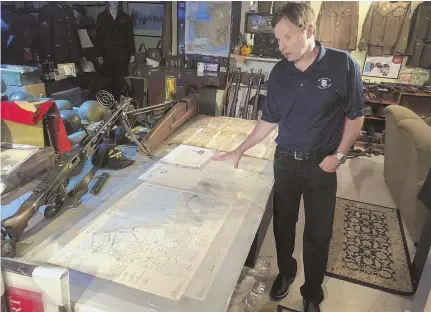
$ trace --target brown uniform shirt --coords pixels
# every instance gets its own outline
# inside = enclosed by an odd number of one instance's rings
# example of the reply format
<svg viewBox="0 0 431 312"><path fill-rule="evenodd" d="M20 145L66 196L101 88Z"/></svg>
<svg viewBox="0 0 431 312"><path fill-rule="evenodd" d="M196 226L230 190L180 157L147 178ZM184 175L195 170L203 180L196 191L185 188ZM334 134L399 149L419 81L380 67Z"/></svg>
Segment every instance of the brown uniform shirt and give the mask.
<svg viewBox="0 0 431 312"><path fill-rule="evenodd" d="M316 27L316 39L320 41L324 46L347 51L350 50L356 50L357 42L359 8L359 1L323 1L317 18Z"/></svg>
<svg viewBox="0 0 431 312"><path fill-rule="evenodd" d="M374 1L371 6L367 14L363 25L362 34L358 47L359 51L367 51L368 55L373 56L403 54L406 49L408 36L410 25L411 5L411 1L401 1L395 2L381 1Z"/></svg>
<svg viewBox="0 0 431 312"><path fill-rule="evenodd" d="M413 15L411 25L407 48L404 55L409 55L406 65L412 67L419 67L427 69L431 69L431 2L422 2L416 9Z"/></svg>

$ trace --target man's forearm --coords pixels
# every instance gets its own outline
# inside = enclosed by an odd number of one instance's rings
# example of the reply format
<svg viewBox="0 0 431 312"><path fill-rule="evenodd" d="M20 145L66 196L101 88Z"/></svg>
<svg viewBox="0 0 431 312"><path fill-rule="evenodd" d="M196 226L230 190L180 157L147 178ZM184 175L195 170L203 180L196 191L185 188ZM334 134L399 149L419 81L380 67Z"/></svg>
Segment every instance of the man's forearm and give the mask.
<svg viewBox="0 0 431 312"><path fill-rule="evenodd" d="M352 120L347 119L346 122L344 131L341 142L337 150L339 152L345 155L349 152L350 148L357 140L360 134L364 119L364 117L362 116Z"/></svg>
<svg viewBox="0 0 431 312"><path fill-rule="evenodd" d="M242 153L243 153L252 147L260 142L275 128L277 124L275 123L269 123L262 120L259 120L256 126L252 132L246 139L237 149L238 150Z"/></svg>

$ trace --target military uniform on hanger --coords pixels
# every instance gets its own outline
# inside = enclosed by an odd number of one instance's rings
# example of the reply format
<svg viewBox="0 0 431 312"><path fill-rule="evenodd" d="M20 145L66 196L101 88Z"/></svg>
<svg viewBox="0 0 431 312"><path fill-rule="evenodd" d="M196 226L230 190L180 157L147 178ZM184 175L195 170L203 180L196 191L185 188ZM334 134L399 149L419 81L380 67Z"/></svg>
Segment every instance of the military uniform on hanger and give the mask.
<svg viewBox="0 0 431 312"><path fill-rule="evenodd" d="M357 43L357 39L359 15L359 1L328 1L322 3L317 19L316 26L316 39L320 41L324 46L347 51L352 50L356 50Z"/></svg>
<svg viewBox="0 0 431 312"><path fill-rule="evenodd" d="M358 47L359 51L367 51L368 55L373 56L404 54L407 46L407 42L410 24L411 2L407 1L387 2L389 1L374 1L371 6L367 14L363 25L362 34Z"/></svg>
<svg viewBox="0 0 431 312"><path fill-rule="evenodd" d="M2 46L1 55L2 63L25 65L37 65L36 54L40 52L40 47L41 41L38 35L38 24L36 19L23 8L19 8L15 13L10 13L6 12L7 17L6 21L7 29L3 32L2 30Z"/></svg>
<svg viewBox="0 0 431 312"><path fill-rule="evenodd" d="M48 3L42 7L39 13L39 18L40 34L42 42L43 56L50 55L52 60L56 63L78 63L80 55L80 44L77 33L76 26L72 10L69 6L56 3Z"/></svg>
<svg viewBox="0 0 431 312"><path fill-rule="evenodd" d="M409 55L406 65L412 67L419 67L427 69L431 69L431 2L424 2L419 4L412 16L411 26L409 36L407 48L404 55Z"/></svg>
<svg viewBox="0 0 431 312"><path fill-rule="evenodd" d="M129 15L119 10L115 19L115 21L108 9L98 15L96 23L96 34L97 48L99 53L103 58L103 73L105 76L115 78L124 77L128 75L128 64L131 56L135 54L135 46L133 32L133 26L132 21Z"/></svg>

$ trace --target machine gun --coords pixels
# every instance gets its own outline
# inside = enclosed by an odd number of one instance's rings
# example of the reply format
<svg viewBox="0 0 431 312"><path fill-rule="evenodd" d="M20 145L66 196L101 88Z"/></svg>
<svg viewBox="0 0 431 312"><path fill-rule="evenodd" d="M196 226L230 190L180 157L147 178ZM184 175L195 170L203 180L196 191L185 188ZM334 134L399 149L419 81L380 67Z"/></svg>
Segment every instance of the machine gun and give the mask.
<svg viewBox="0 0 431 312"><path fill-rule="evenodd" d="M103 105L108 108L108 115L94 131L90 135L87 131L87 136L77 145L69 151L59 155L55 165L50 170L33 192L12 216L4 219L1 223L2 227L1 240L2 256L7 257L14 256L16 251L15 246L28 224L31 218L38 212L41 207L47 205L44 211L44 215L47 219L53 217L60 208L65 205L65 200L70 205L78 201L88 190L88 185L96 172L99 168L101 164L96 164L82 179L73 189L67 192L67 188L71 174L82 162L92 155L99 143L107 139L113 127L120 124L124 126L131 138L138 146L142 152L151 157L147 150L138 140L134 134L129 123L128 115L134 115L146 113L159 109L163 107L168 108L174 102L170 102L139 109L135 109L134 100L130 98L122 97L118 104L111 94L102 90L97 93L97 100Z"/></svg>

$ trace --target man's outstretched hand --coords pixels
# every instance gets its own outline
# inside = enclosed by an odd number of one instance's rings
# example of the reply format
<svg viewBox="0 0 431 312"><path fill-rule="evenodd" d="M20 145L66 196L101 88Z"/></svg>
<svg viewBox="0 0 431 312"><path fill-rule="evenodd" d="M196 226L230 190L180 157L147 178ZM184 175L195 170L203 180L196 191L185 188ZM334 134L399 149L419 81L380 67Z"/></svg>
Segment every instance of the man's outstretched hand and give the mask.
<svg viewBox="0 0 431 312"><path fill-rule="evenodd" d="M238 166L239 162L243 155L243 153L238 150L234 150L232 151L224 154L220 154L212 157L212 160L217 161L219 161L232 160L234 164L234 168L238 168Z"/></svg>

